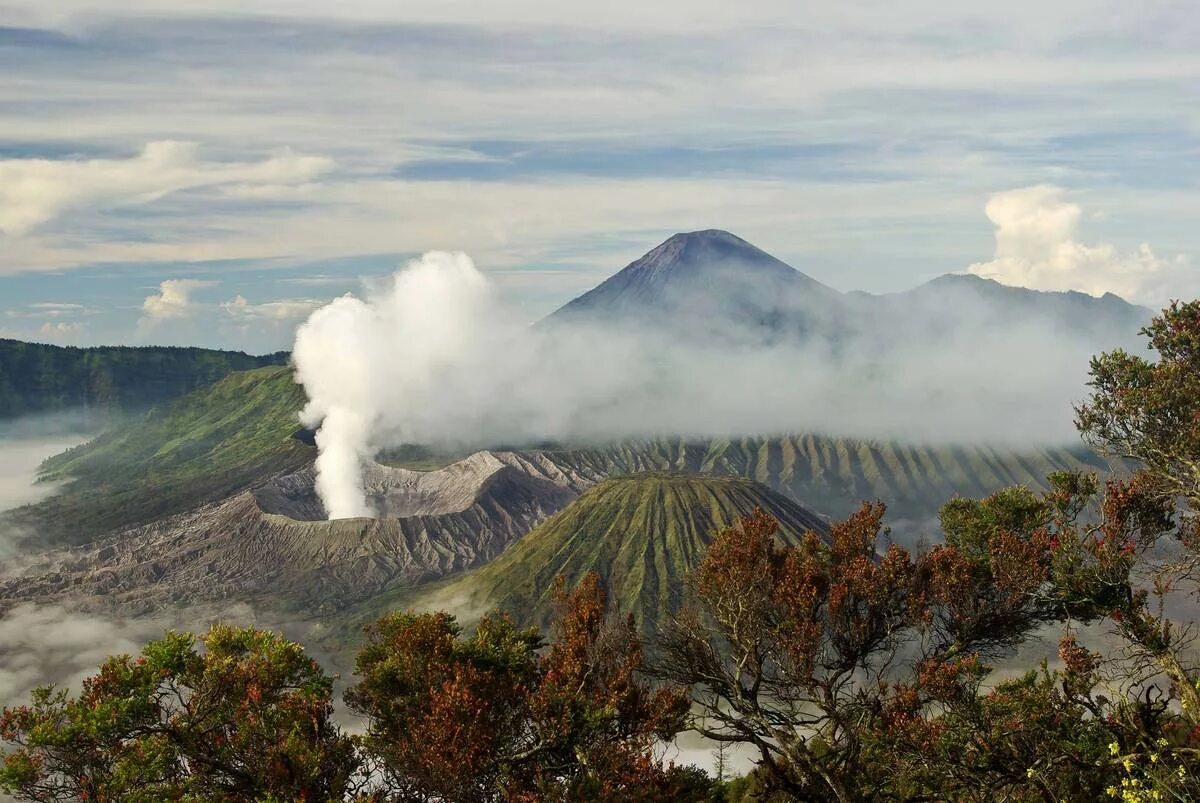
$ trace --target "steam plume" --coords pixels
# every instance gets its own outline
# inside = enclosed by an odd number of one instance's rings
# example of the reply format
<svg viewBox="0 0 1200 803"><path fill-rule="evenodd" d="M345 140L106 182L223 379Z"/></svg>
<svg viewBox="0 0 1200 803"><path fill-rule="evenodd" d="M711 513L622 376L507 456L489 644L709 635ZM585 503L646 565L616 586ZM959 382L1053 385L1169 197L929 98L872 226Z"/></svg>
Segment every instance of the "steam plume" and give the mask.
<svg viewBox="0 0 1200 803"><path fill-rule="evenodd" d="M303 382L310 399L300 416L307 426L318 427L317 489L332 519L371 515L358 478L362 462L371 457L381 429L387 429L402 440L421 436L412 405L435 402L440 378L457 373L485 329L485 319L491 307L489 285L465 254L433 252L414 262L394 276L389 291L367 303L349 294L316 311L298 330L294 352L298 381Z"/></svg>

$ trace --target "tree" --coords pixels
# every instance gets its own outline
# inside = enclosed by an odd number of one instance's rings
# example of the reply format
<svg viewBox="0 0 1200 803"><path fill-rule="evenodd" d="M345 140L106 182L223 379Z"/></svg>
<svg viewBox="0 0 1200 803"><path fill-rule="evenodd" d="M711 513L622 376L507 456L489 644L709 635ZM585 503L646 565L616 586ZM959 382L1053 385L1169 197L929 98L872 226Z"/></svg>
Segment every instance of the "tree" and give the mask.
<svg viewBox="0 0 1200 803"><path fill-rule="evenodd" d="M1173 302L1142 330L1154 360L1116 350L1092 359L1089 398L1076 408L1076 424L1088 444L1134 469L1112 504L1144 522L1140 538L1127 538L1118 546L1122 559L1110 562L1108 584L1117 594L1108 617L1128 647L1124 670L1127 683L1144 697L1124 736L1112 745L1129 777L1125 781L1184 800L1200 796L1200 669L1192 646L1196 635L1194 620L1180 622L1169 615L1171 605L1182 611L1200 592L1200 300L1186 303ZM1164 689L1154 676L1159 673L1169 681Z"/></svg>
<svg viewBox="0 0 1200 803"><path fill-rule="evenodd" d="M1005 777L988 769L1006 749L1011 760L1027 754L1016 731L1002 748L995 744L982 759L948 749L931 769L933 734L985 733L1002 734L998 711L1027 709L1028 723L1058 723L1064 736L1093 713L1079 694L1057 695L1058 673L1026 678L982 695L988 659L1005 653L1048 623L1069 619L1094 620L1133 597L1125 582L1132 539L1156 538L1165 521L1153 500L1123 484L1110 484L1099 521L1084 526L1078 519L1098 491L1094 478L1064 472L1050 477L1051 491L1040 496L1022 488L1007 489L983 500L955 499L943 508L941 519L947 541L916 558L894 544L882 551L884 505L874 502L831 528L827 540L809 532L795 548L776 541L777 523L760 512L717 534L692 578L690 600L665 636L657 673L690 689L698 711L691 725L709 739L750 744L775 787L804 800L856 800L938 793L940 782L962 789L1030 786L1029 767L1007 760ZM1066 749L1080 766L1095 758L1072 742Z"/></svg>
<svg viewBox="0 0 1200 803"><path fill-rule="evenodd" d="M1091 365L1091 396L1077 408L1077 425L1085 440L1108 455L1133 462L1136 471L1129 487L1158 504L1160 515L1169 517L1178 499L1183 502L1174 544L1162 545L1156 537L1127 544L1132 557L1121 581L1128 589L1128 600L1113 609L1113 619L1128 642L1170 678L1189 722L1200 726L1200 673L1185 655L1195 635L1192 626L1179 627L1166 616L1164 603L1169 594L1197 596L1200 576L1200 300L1183 304L1174 302L1142 330L1158 359L1153 361L1118 350L1095 357ZM1157 534L1165 533L1169 526L1161 526Z"/></svg>
<svg viewBox="0 0 1200 803"><path fill-rule="evenodd" d="M1141 331L1159 359L1152 361L1118 349L1092 359L1090 373L1091 396L1077 408L1077 425L1085 440L1104 453L1137 462L1145 482L1167 496L1184 498L1193 514L1200 510L1200 300L1184 303L1174 302Z"/></svg>
<svg viewBox="0 0 1200 803"><path fill-rule="evenodd" d="M201 652L192 634L172 633L146 646L138 657L118 656L105 661L98 674L85 680L79 696L48 686L34 691L32 705L6 709L0 717L0 738L14 745L0 768L0 788L27 800L151 801L163 799L317 801L340 800L347 794L358 765L352 743L331 721L332 680L298 645L278 635L249 628L214 627L200 640Z"/></svg>
<svg viewBox="0 0 1200 803"><path fill-rule="evenodd" d="M533 629L519 630L507 616L487 615L467 638L452 616L444 613L393 613L371 625L355 668L361 681L344 695L349 706L369 720L364 746L378 761L386 797L404 800L459 801L524 800L617 800L704 799L710 783L692 772L662 765L654 747L679 732L688 702L680 689L654 689L639 677L643 651L632 619L610 615L598 576L592 573L569 593L560 583L556 591L559 608L548 647Z"/></svg>

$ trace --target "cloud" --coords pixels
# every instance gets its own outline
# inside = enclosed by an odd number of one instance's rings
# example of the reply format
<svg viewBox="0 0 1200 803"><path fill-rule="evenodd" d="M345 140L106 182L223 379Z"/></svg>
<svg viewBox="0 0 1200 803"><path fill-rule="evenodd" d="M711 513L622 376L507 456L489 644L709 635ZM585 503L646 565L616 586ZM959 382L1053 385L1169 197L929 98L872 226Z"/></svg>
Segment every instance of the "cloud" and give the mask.
<svg viewBox="0 0 1200 803"><path fill-rule="evenodd" d="M188 315L192 308L191 293L195 290L216 285L214 281L190 279L172 279L161 282L159 292L145 298L142 307L145 318L155 320L178 318Z"/></svg>
<svg viewBox="0 0 1200 803"><path fill-rule="evenodd" d="M246 322L260 321L284 323L302 319L325 302L309 299L289 299L253 304L239 294L232 299L220 305L234 319Z"/></svg>
<svg viewBox="0 0 1200 803"><path fill-rule="evenodd" d="M1182 257L1168 259L1157 256L1145 242L1132 253L1122 253L1114 244L1103 242L1090 245L1077 241L1082 208L1067 199L1065 189L1049 185L1038 185L996 193L991 196L985 207L987 217L995 226L995 255L990 262L971 264L968 272L1007 284L1051 291L1075 290L1098 296L1110 292L1134 302L1158 307L1168 300L1200 291L1200 273Z"/></svg>
<svg viewBox="0 0 1200 803"><path fill-rule="evenodd" d="M360 469L382 448L415 443L469 449L552 440L570 444L659 435L714 436L815 432L841 436L940 443L991 442L1019 445L1077 442L1069 405L1084 392L1088 359L1098 348L1127 343L1135 332L1062 333L1047 319L1009 320L991 301L959 293L942 283L913 298L874 308L860 330L831 343L820 338L764 344L752 321L743 323L717 315L703 317L703 329L684 335L624 321L619 327L569 323L529 328L505 302L489 278L463 253L434 252L410 263L385 286L371 287L362 299L348 294L313 313L297 332L292 359L309 400L300 417L305 426L317 428L317 488L331 519L370 515ZM811 305L811 295L790 300Z"/></svg>
<svg viewBox="0 0 1200 803"><path fill-rule="evenodd" d="M110 655L137 653L146 642L162 634L162 627L159 623L145 621L111 620L92 615L73 613L58 605L27 605L19 606L0 615L0 643L7 645L0 666L0 706L23 703L33 688L49 683L69 686L78 691L79 682L96 671L97 667Z"/></svg>
<svg viewBox="0 0 1200 803"><path fill-rule="evenodd" d="M49 316L67 315L85 312L87 308L83 305L75 303L42 302L28 304L27 307L41 314Z"/></svg>
<svg viewBox="0 0 1200 803"><path fill-rule="evenodd" d="M102 152L175 137L205 142L205 154L267 153L280 145L337 159L337 171L312 185L234 184L162 198L148 214L73 215L69 226L52 224L0 247L0 275L104 264L242 260L250 269L365 253L412 254L435 249L466 249L484 265L579 266L578 280L516 290L544 313L671 232L714 226L731 229L840 289L895 290L987 258L992 251L976 225L980 191L1047 181L1104 192L1124 213L1104 235L1113 243L1144 235L1162 251L1200 254L1200 229L1190 221L1200 174L1192 87L1200 74L1195 15L1161 2L1086 14L1086 2L948 5L922 0L919 11L853 3L796 17L784 3L623 4L618 12L596 15L531 0L485 9L476 4L354 2L351 8L281 2L250 17L239 4L143 2L108 10L77 0L78 15L58 16L61 4L21 0L33 26L49 14L63 33L8 34L21 45L0 49L0 101L23 112L5 119L4 152L31 155Z"/></svg>
<svg viewBox="0 0 1200 803"><path fill-rule="evenodd" d="M64 321L52 322L48 321L39 326L38 333L43 337L52 340L70 340L79 336L84 331L84 324L79 322L68 322Z"/></svg>
<svg viewBox="0 0 1200 803"><path fill-rule="evenodd" d="M0 669L0 707L26 704L32 689L52 683L78 694L82 680L93 675L109 656L139 653L148 641L161 638L167 629L203 634L214 623L276 631L305 645L306 652L330 672L350 675L352 668L345 665L345 655L325 651L321 639L328 631L320 624L235 601L208 605L170 606L148 615L120 615L105 608L103 599L27 602L0 611Z"/></svg>
<svg viewBox="0 0 1200 803"><path fill-rule="evenodd" d="M81 209L107 210L150 203L172 193L202 187L295 185L313 180L333 166L329 159L282 151L260 162L210 162L201 160L196 143L165 140L147 143L139 155L125 159L0 159L0 233L11 238L20 237L69 211Z"/></svg>
<svg viewBox="0 0 1200 803"><path fill-rule="evenodd" d="M81 411L19 418L0 422L0 454L4 454L4 460L0 462L0 512L40 501L57 491L57 484L37 481L39 468L44 460L88 439L92 430ZM16 551L16 546L28 533L0 515L0 574L5 569L5 561Z"/></svg>

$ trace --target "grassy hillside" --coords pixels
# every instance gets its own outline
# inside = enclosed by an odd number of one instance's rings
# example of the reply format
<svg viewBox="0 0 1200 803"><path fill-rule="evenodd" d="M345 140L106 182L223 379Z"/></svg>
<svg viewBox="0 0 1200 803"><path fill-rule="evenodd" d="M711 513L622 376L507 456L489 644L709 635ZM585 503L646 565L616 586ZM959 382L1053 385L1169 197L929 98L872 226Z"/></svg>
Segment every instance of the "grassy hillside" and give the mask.
<svg viewBox="0 0 1200 803"><path fill-rule="evenodd" d="M45 479L66 482L64 493L15 514L36 525L40 535L57 542L79 542L116 527L146 522L246 488L277 472L297 468L312 457L312 448L294 437L299 427L296 415L304 403L303 390L293 382L290 368L279 366L234 373L212 385L127 422L92 441L51 458L43 467Z"/></svg>
<svg viewBox="0 0 1200 803"><path fill-rule="evenodd" d="M882 499L889 504L889 518L893 523L906 519L927 520L952 496L983 496L1005 486L1023 484L1042 489L1046 474L1063 468L1107 472L1109 465L1083 446L1007 449L984 445L938 446L806 435L699 440L677 439L633 440L611 445L550 450L548 454L556 464L575 471L608 476L662 470L735 476L754 479L835 519L847 516L865 499Z"/></svg>
<svg viewBox="0 0 1200 803"><path fill-rule="evenodd" d="M231 372L287 363L287 353L253 356L244 353L194 348L158 347L65 347L0 339L0 419L79 408L108 412L141 411L209 385Z"/></svg>
<svg viewBox="0 0 1200 803"><path fill-rule="evenodd" d="M796 503L758 483L742 478L653 473L609 479L594 486L557 514L541 524L484 567L436 590L420 603L435 608L443 605L480 612L496 606L511 612L522 622L544 625L551 612L551 589L554 578L560 574L572 585L590 571L597 570L623 611L634 613L645 628L652 628L678 606L685 576L695 566L714 532L760 507L781 522L784 540L792 541L810 529L824 531L825 521Z"/></svg>

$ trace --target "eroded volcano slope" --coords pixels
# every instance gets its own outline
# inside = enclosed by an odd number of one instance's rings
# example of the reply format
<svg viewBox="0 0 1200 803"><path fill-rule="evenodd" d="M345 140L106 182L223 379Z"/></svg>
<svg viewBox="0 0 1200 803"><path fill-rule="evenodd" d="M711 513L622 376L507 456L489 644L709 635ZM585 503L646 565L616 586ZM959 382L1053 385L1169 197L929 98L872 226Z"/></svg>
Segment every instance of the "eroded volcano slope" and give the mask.
<svg viewBox="0 0 1200 803"><path fill-rule="evenodd" d="M679 606L686 578L702 558L715 532L760 509L779 522L779 540L793 545L808 531L822 536L828 531L828 520L765 485L745 478L664 472L648 472L605 480L589 489L567 507L532 530L497 559L463 577L448 582L413 600L419 607L454 609L462 614L499 608L510 612L520 624L547 625L554 611L552 588L559 575L571 586L589 572L597 571L608 592L623 612L633 613L647 634L664 624Z"/></svg>
<svg viewBox="0 0 1200 803"><path fill-rule="evenodd" d="M501 452L480 452L435 472L419 472L373 465L365 477L369 496L381 516L328 521L314 490L311 466L272 480L260 487L189 512L125 531L90 545L46 553L0 578L0 601L67 599L132 614L148 613L161 604L226 599L262 599L312 613L335 611L395 585L414 584L483 564L573 499L593 481L585 476L566 472L535 456Z"/></svg>

